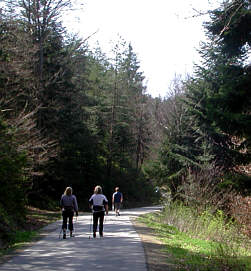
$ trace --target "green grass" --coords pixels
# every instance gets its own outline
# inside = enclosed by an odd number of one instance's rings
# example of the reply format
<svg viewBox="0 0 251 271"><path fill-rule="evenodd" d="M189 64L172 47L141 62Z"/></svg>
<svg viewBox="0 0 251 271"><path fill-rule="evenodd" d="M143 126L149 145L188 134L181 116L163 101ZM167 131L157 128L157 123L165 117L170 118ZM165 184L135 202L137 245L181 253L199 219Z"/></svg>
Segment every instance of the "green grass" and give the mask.
<svg viewBox="0 0 251 271"><path fill-rule="evenodd" d="M36 231L16 231L12 236L11 242L10 240L8 244L5 248L0 249L0 257L11 253L15 250L24 246L30 243L34 238L38 236L38 232Z"/></svg>
<svg viewBox="0 0 251 271"><path fill-rule="evenodd" d="M224 270L246 271L251 270L251 251L243 248L238 251L238 256L233 257L231 253L228 255L226 254L227 248L223 247L225 243L199 238L191 237L191 234L179 231L176 227L167 225L168 224L162 222L163 218L163 214L149 214L139 218L139 220L155 230L158 236L162 241L165 246L164 252L166 253L168 261L176 265L178 270L201 271L199 270L208 271L220 271Z"/></svg>
<svg viewBox="0 0 251 271"><path fill-rule="evenodd" d="M10 245L12 248L16 248L26 244L30 242L36 237L37 237L38 233L35 231L17 231L14 236L12 242L11 240Z"/></svg>

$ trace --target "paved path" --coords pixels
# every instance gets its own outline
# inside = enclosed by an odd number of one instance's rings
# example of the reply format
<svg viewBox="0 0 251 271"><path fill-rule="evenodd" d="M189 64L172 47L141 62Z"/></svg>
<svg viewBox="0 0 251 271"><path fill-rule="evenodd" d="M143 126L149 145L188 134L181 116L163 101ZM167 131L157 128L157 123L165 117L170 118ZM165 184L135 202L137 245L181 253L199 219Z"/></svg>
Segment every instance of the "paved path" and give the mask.
<svg viewBox="0 0 251 271"><path fill-rule="evenodd" d="M90 228L91 216L87 215L79 216L76 226L75 238L59 239L59 235L61 222L59 221L48 226L50 228L57 226L57 230L52 231L42 239L13 258L4 264L0 266L0 271L90 271L94 270L111 271L147 271L143 247L139 237L132 225L130 218L144 213L156 211L160 209L159 207L144 207L144 208L125 210L121 210L121 216L115 217L114 212L110 212L105 218L104 231L104 238L97 237L96 239L90 238Z"/></svg>

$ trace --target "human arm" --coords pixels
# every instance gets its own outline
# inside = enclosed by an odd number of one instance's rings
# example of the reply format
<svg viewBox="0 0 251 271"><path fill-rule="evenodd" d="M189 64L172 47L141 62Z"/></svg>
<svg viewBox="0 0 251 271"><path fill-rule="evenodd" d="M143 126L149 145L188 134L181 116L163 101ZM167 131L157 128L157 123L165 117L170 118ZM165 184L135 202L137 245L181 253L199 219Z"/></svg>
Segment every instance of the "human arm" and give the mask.
<svg viewBox="0 0 251 271"><path fill-rule="evenodd" d="M78 215L78 205L76 197L77 196L73 196L73 202L74 208L76 215L77 217Z"/></svg>
<svg viewBox="0 0 251 271"><path fill-rule="evenodd" d="M60 201L60 207L62 211L64 207L63 200L63 196L62 194Z"/></svg>
<svg viewBox="0 0 251 271"><path fill-rule="evenodd" d="M104 197L103 202L103 203L105 210L107 216L108 214L109 208L108 204L108 200L107 200L106 196L102 196Z"/></svg>
<svg viewBox="0 0 251 271"><path fill-rule="evenodd" d="M107 214L108 216L108 209L109 211L108 205L108 201L105 205L106 216Z"/></svg>
<svg viewBox="0 0 251 271"><path fill-rule="evenodd" d="M92 211L93 209L93 195L89 200L89 207Z"/></svg>

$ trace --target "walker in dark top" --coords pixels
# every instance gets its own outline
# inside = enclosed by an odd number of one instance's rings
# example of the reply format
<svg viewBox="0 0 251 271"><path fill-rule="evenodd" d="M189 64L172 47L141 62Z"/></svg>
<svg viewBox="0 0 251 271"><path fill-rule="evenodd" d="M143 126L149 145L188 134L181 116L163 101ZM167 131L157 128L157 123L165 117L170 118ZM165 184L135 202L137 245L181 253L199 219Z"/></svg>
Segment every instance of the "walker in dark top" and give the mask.
<svg viewBox="0 0 251 271"><path fill-rule="evenodd" d="M61 232L60 231L59 238L60 238L61 233L63 230L63 239L66 239L66 233L67 227L70 232L70 237L73 237L73 232L74 228L73 223L74 210L76 214L77 217L78 215L78 206L76 197L73 195L72 194L72 189L71 187L67 187L64 193L61 198L60 202L60 206L62 210L62 214L63 220ZM68 228L67 225L67 221L68 223Z"/></svg>

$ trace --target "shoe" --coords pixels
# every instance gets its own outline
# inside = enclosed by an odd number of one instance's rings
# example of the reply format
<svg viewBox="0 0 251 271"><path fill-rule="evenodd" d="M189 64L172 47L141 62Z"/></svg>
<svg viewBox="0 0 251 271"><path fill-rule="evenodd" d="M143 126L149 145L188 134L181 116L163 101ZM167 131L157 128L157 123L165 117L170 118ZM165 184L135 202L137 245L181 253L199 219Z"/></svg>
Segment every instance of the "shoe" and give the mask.
<svg viewBox="0 0 251 271"><path fill-rule="evenodd" d="M70 237L74 237L73 232L72 234L72 230L70 233Z"/></svg>
<svg viewBox="0 0 251 271"><path fill-rule="evenodd" d="M100 237L103 237L103 233L99 233Z"/></svg>
<svg viewBox="0 0 251 271"><path fill-rule="evenodd" d="M96 233L94 231L93 236L93 238L96 238Z"/></svg>
<svg viewBox="0 0 251 271"><path fill-rule="evenodd" d="M66 233L63 234L63 239L66 239Z"/></svg>

